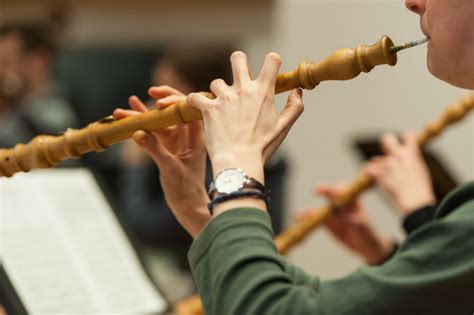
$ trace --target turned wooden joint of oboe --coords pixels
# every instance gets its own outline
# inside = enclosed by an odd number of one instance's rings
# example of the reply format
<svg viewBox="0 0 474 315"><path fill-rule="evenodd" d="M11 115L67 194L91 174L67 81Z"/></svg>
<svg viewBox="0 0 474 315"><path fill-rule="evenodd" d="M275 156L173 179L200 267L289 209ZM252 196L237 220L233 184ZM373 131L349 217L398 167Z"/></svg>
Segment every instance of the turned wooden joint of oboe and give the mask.
<svg viewBox="0 0 474 315"><path fill-rule="evenodd" d="M298 86L307 89L312 89L322 81L327 80L347 80L355 78L362 72L368 73L376 66L384 64L392 66L396 64L397 60L396 54L391 53L390 49L393 45L392 39L384 35L376 44L370 46L360 45L355 49L342 49L337 51L320 63L303 63L296 69L296 79Z"/></svg>
<svg viewBox="0 0 474 315"><path fill-rule="evenodd" d="M18 144L12 149L0 150L0 175L9 177L19 171L27 172L36 167L43 168L47 168L55 165L56 164L48 154L48 149L47 147L49 136L36 136L29 144Z"/></svg>
<svg viewBox="0 0 474 315"><path fill-rule="evenodd" d="M297 67L296 72L295 78L297 82L297 86L304 89L309 90L313 89L321 82L316 79L317 75L315 75L315 71L311 67L316 64L308 62L303 62Z"/></svg>
<svg viewBox="0 0 474 315"><path fill-rule="evenodd" d="M470 96L463 101L457 104L450 106L445 112L442 117L435 121L430 123L426 126L424 131L419 135L418 140L419 145L423 145L430 140L429 139L439 135L447 125L454 123L463 119L467 113L473 108L474 101L474 97Z"/></svg>
<svg viewBox="0 0 474 315"><path fill-rule="evenodd" d="M29 169L19 163L17 156L21 155L21 152L25 150L25 145L21 143L16 145L13 149L7 150L2 149L0 152L1 161L0 165L1 165L0 171L2 176L6 176L9 177L19 171L29 171Z"/></svg>
<svg viewBox="0 0 474 315"><path fill-rule="evenodd" d="M68 128L64 133L64 149L67 156L77 158L81 156L81 154L77 149L77 148L74 143L74 136L77 131L76 129Z"/></svg>
<svg viewBox="0 0 474 315"><path fill-rule="evenodd" d="M328 80L347 80L355 78L362 72L369 72L376 66L385 64L393 66L397 63L397 55L391 52L390 48L394 45L392 41L388 36L383 36L376 44L369 46L361 45L354 49L342 49L335 52L319 63L303 62L295 69L289 72L279 74L277 80L275 89L276 93L284 92L296 88L302 88L310 90L316 87L320 82Z"/></svg>
<svg viewBox="0 0 474 315"><path fill-rule="evenodd" d="M361 45L357 47L355 52L357 61L359 65L361 71L368 72L376 66L384 64L388 65L393 66L397 63L397 55L391 52L390 48L394 45L393 41L387 36L383 36L376 44L369 46L365 46Z"/></svg>
<svg viewBox="0 0 474 315"><path fill-rule="evenodd" d="M32 166L32 168L38 167L41 168L48 168L54 166L60 162L64 157L62 156L57 156L52 148L53 142L55 138L51 136L42 136L38 138L38 146L35 150L37 156L36 161L37 164Z"/></svg>
<svg viewBox="0 0 474 315"><path fill-rule="evenodd" d="M449 108L446 113L445 118L444 116L446 123L448 123L455 122L461 120L469 109L469 107L465 106L465 102L463 102Z"/></svg>
<svg viewBox="0 0 474 315"><path fill-rule="evenodd" d="M397 63L397 55L391 52L390 49L394 44L390 38L384 35L376 44L369 46L364 45L360 45L353 51L347 53L353 54L353 66L352 73L347 77L350 79L356 76L362 72L367 73L377 66L385 64L393 66Z"/></svg>
<svg viewBox="0 0 474 315"><path fill-rule="evenodd" d="M96 122L88 125L87 130L87 142L89 146L88 147L89 151L95 151L100 152L105 150L108 146L103 144L100 139L99 134L99 128L101 124L100 122Z"/></svg>

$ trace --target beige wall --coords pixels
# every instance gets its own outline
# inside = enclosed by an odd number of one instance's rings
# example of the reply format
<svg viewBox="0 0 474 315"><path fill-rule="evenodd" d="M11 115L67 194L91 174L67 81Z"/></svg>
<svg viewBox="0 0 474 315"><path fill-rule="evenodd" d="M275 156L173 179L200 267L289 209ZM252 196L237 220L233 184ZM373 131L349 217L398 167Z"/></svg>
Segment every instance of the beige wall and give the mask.
<svg viewBox="0 0 474 315"><path fill-rule="evenodd" d="M190 41L232 41L258 54L256 47L267 47L268 36L271 32L272 2L267 0L255 2L251 1L236 2L232 1L217 1L209 0L197 3L189 0L174 1L144 0L127 1L121 0L112 2L105 0L80 0L70 1L70 5L65 7L69 13L68 24L64 33L65 45L69 47L80 46L101 46L138 47L151 46L185 40ZM52 7L46 4L54 2L41 0L33 1L25 1L5 0L0 6L0 22L16 20L32 20L45 19Z"/></svg>

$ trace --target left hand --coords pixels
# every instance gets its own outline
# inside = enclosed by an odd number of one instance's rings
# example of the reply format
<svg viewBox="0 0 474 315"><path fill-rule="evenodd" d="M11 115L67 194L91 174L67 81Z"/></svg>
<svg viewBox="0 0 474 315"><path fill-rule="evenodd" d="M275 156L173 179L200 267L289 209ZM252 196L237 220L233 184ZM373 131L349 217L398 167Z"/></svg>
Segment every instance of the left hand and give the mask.
<svg viewBox="0 0 474 315"><path fill-rule="evenodd" d="M216 99L210 99L195 93L188 96L189 104L199 109L203 117L207 149L212 163L214 176L222 170L227 168L238 167L259 181L264 183L263 166L265 161L270 158L286 136L293 124L303 111L303 103L301 99L301 90L295 90L290 94L287 104L281 113L277 112L274 105L275 85L277 76L281 63L280 57L274 53L268 54L258 78L254 80L251 78L246 55L241 52L234 52L231 57L234 82L232 86L228 86L222 79L213 81L210 87L212 92L216 95ZM216 208L216 215L224 204L226 209L240 204L241 199L237 199L220 204ZM262 209L262 204L255 204L247 198L241 198L246 200L241 206L255 206Z"/></svg>
<svg viewBox="0 0 474 315"><path fill-rule="evenodd" d="M205 177L206 151L203 138L202 122L198 121L187 124L182 124L168 127L159 131L149 133L142 131L135 132L133 139L156 163L160 171L160 180L167 203L182 226L194 237L198 234L210 219L207 207L209 200L204 184ZM157 102L158 107L163 108L186 98L183 94L168 86L152 87L149 92L151 97L160 98ZM117 109L114 113L115 118L121 118L136 115L149 109L136 96L132 96L129 101L132 110Z"/></svg>
<svg viewBox="0 0 474 315"><path fill-rule="evenodd" d="M342 243L346 247L360 256L370 265L377 265L384 261L392 252L394 248L391 241L378 233L373 227L359 199L356 199L329 218L325 224L332 236ZM333 201L342 195L348 186L344 184L336 186L320 185L315 189L316 194L326 197L329 201ZM296 216L298 221L304 220L306 216L310 215L314 210L309 210L306 212L300 213Z"/></svg>

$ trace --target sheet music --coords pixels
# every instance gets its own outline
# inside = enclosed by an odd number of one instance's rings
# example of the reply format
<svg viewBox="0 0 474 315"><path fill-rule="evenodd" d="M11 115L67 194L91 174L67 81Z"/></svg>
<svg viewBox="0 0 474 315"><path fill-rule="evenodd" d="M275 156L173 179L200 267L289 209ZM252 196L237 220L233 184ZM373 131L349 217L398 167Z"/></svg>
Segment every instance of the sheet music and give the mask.
<svg viewBox="0 0 474 315"><path fill-rule="evenodd" d="M166 311L166 301L156 290L144 273L126 236L91 173L84 169L58 169L37 171L27 174L17 174L11 178L0 180L1 242L2 263L29 314L148 314Z"/></svg>

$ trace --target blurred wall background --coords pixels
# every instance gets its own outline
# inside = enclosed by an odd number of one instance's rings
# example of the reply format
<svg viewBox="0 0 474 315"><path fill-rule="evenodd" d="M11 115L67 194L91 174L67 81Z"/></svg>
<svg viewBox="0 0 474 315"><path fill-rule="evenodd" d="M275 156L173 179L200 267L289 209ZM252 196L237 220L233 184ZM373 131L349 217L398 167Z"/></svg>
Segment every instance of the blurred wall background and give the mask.
<svg viewBox="0 0 474 315"><path fill-rule="evenodd" d="M66 12L68 21L63 34L63 47L67 57L79 51L129 52L139 54L143 61L147 52L158 52L169 44L181 41L230 41L249 55L254 73L257 73L265 54L271 50L280 53L284 62L282 71L290 70L304 60L319 61L337 49L375 43L385 33L397 41L408 41L422 37L417 16L407 11L400 0L329 0L201 1L197 2L189 0L169 1L136 0L132 1L78 0L73 2L32 0L1 0L0 5L0 22L42 19L48 15L52 7L59 6ZM317 182L335 183L355 178L361 164L351 142L357 136L387 130L401 131L408 128L419 130L429 121L439 116L444 107L467 93L436 80L428 72L425 65L426 48L422 46L400 53L397 67L382 66L349 82L324 82L313 91L305 91L306 110L288 137L284 148L291 162L291 179L287 185L289 196L288 211L321 204L323 200L313 197L313 188ZM325 230L321 229L291 254L290 258L308 271L329 279L340 276L356 268L361 262L328 237ZM432 144L431 148L439 154L460 181L472 180L474 173L474 120L472 117L452 128ZM381 231L396 238L402 238L398 216L382 193L374 191L365 195L363 199L374 221ZM103 73L98 66L90 69L80 69L85 81ZM125 99L98 109L96 120L103 113L116 106L126 106ZM141 95L146 91L146 85L134 86L133 78L129 78L133 93ZM279 105L285 101L285 95L278 98ZM119 94L124 91L111 91Z"/></svg>

